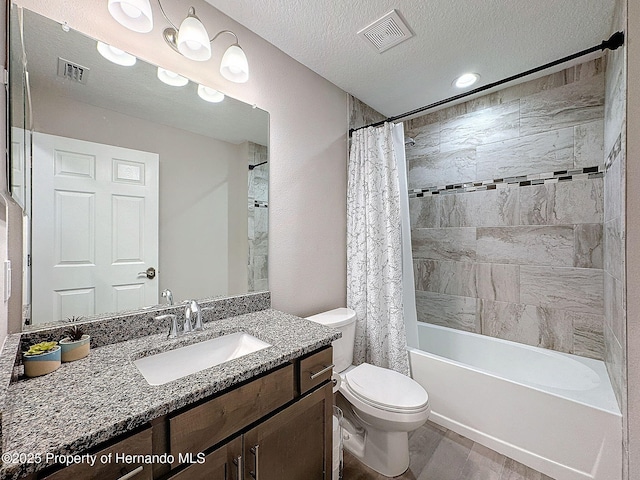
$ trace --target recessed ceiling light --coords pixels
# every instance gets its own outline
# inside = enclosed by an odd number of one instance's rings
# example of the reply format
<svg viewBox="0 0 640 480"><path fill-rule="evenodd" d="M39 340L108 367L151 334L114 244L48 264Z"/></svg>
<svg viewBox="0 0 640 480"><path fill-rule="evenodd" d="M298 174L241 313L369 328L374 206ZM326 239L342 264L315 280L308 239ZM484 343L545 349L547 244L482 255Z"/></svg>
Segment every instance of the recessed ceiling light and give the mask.
<svg viewBox="0 0 640 480"><path fill-rule="evenodd" d="M117 48L102 42L98 41L97 44L97 49L102 56L112 62L122 66L133 66L136 62L136 57Z"/></svg>
<svg viewBox="0 0 640 480"><path fill-rule="evenodd" d="M203 85L198 85L198 95L204 100L210 102L217 103L223 101L225 97L222 93L214 89L207 87Z"/></svg>
<svg viewBox="0 0 640 480"><path fill-rule="evenodd" d="M466 88L476 83L479 79L481 75L474 73L465 73L459 77L455 80L454 85L458 88Z"/></svg>
<svg viewBox="0 0 640 480"><path fill-rule="evenodd" d="M178 74L158 66L157 77L164 83L171 86L182 86L187 85L188 79Z"/></svg>

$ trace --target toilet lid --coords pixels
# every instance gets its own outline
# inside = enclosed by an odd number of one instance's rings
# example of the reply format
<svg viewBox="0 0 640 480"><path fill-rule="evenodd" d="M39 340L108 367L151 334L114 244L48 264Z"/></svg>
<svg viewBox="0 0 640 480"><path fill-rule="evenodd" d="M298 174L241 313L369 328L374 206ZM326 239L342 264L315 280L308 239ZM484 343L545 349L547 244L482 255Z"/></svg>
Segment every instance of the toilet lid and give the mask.
<svg viewBox="0 0 640 480"><path fill-rule="evenodd" d="M414 380L397 372L387 369L364 363L347 372L346 377L348 387L353 394L365 402L382 409L397 411L410 411L423 410L428 404L428 396L426 391Z"/></svg>

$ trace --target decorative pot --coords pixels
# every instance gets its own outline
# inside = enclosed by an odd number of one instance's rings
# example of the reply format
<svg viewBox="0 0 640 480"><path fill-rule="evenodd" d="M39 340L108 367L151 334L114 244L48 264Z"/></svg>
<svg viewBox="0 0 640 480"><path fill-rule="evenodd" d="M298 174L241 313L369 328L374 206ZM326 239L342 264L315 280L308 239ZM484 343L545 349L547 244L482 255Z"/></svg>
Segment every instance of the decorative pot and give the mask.
<svg viewBox="0 0 640 480"><path fill-rule="evenodd" d="M59 343L62 350L61 358L62 362L71 362L85 357L89 354L90 346L90 335L84 334L80 340L73 341L68 337L63 338Z"/></svg>
<svg viewBox="0 0 640 480"><path fill-rule="evenodd" d="M54 349L48 352L37 355L23 355L23 360L25 375L28 377L36 377L50 373L58 369L61 365L61 347L57 345Z"/></svg>

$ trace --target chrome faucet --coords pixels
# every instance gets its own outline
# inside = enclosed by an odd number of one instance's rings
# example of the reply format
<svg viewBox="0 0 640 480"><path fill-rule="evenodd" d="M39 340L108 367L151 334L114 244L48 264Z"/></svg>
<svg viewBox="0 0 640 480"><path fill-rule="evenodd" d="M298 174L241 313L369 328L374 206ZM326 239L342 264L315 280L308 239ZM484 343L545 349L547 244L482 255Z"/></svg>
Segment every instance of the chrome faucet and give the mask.
<svg viewBox="0 0 640 480"><path fill-rule="evenodd" d="M156 316L155 320L161 321L166 320L170 320L170 330L167 338L177 338L181 334L181 330L177 320L177 316L174 314L168 314L164 315Z"/></svg>
<svg viewBox="0 0 640 480"><path fill-rule="evenodd" d="M199 305L196 300L189 300L185 309L185 315L184 332L196 331L200 331L204 329L202 322L202 311Z"/></svg>
<svg viewBox="0 0 640 480"><path fill-rule="evenodd" d="M167 299L168 305L174 305L173 296L172 292L170 289L166 289L162 291L161 294L162 297Z"/></svg>

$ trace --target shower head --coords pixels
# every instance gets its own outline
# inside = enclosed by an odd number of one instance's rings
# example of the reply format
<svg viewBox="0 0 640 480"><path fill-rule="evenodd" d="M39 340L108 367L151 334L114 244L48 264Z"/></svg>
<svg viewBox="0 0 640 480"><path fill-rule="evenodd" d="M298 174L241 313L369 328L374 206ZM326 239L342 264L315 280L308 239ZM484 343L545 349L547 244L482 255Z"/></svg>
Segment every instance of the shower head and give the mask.
<svg viewBox="0 0 640 480"><path fill-rule="evenodd" d="M405 146L413 147L415 144L416 143L414 139L410 137L406 137L405 140Z"/></svg>

